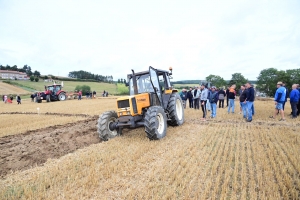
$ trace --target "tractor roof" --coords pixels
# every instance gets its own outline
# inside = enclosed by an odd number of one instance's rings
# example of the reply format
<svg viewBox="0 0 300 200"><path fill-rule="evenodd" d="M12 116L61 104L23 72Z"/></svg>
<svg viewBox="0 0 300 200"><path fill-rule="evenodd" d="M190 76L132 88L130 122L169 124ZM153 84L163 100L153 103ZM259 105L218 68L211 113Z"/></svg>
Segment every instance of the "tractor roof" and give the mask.
<svg viewBox="0 0 300 200"><path fill-rule="evenodd" d="M156 70L158 73L158 75L161 75L165 73L169 74L171 72L164 70L156 69ZM136 72L135 73L136 76L144 75L149 74L149 69L148 71ZM132 74L128 74L127 77L130 78L132 77Z"/></svg>
<svg viewBox="0 0 300 200"><path fill-rule="evenodd" d="M61 84L54 84L56 85L52 84L54 85L49 85L46 87L55 86L61 86Z"/></svg>

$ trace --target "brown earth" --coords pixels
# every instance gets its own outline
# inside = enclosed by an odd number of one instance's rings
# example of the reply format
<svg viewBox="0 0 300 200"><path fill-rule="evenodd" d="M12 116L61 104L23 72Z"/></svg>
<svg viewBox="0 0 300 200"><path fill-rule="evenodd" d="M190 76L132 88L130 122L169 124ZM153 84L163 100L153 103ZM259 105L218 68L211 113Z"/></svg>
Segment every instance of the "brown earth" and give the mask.
<svg viewBox="0 0 300 200"><path fill-rule="evenodd" d="M46 162L50 158L57 158L81 148L100 142L96 129L97 117L93 117L85 120L75 122L63 125L58 125L33 131L28 131L22 134L8 136L0 138L0 177L3 178L12 171L28 169L33 166L40 165Z"/></svg>

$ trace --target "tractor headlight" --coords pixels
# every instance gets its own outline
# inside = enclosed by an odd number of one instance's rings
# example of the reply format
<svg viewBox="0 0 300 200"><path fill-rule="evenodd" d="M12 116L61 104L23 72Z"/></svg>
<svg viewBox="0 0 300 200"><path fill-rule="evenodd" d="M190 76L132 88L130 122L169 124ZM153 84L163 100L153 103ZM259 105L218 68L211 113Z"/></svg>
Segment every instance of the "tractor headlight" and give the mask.
<svg viewBox="0 0 300 200"><path fill-rule="evenodd" d="M121 111L120 113L119 113L121 117L123 114Z"/></svg>
<svg viewBox="0 0 300 200"><path fill-rule="evenodd" d="M130 111L127 111L127 115L130 115Z"/></svg>

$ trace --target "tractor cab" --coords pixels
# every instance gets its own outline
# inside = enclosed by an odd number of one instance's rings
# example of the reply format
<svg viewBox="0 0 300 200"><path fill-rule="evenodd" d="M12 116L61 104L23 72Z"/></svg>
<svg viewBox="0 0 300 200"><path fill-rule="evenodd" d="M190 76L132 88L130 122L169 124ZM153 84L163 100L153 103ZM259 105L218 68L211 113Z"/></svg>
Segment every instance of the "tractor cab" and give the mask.
<svg viewBox="0 0 300 200"><path fill-rule="evenodd" d="M57 93L58 92L62 90L62 86L60 85L47 85L49 86L45 86L45 90L49 92L47 93L51 95L56 95Z"/></svg>

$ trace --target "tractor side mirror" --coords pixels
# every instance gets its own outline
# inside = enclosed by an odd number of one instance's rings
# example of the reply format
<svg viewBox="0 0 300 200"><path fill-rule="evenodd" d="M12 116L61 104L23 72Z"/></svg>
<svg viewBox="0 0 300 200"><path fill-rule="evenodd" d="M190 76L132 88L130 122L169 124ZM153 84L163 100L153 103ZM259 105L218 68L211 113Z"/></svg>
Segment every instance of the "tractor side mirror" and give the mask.
<svg viewBox="0 0 300 200"><path fill-rule="evenodd" d="M125 85L127 88L129 86L129 82L126 82Z"/></svg>

